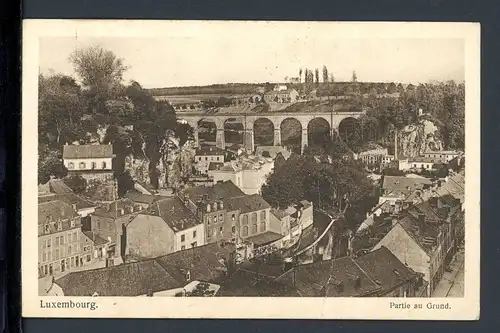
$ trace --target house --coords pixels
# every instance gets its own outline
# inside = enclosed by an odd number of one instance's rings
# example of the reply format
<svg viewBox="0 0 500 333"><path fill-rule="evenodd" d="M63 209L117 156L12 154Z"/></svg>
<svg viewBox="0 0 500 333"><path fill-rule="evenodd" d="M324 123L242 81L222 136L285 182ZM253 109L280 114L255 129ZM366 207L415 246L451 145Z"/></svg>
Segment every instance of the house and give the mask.
<svg viewBox="0 0 500 333"><path fill-rule="evenodd" d="M358 154L358 158L361 159L364 164L371 167L376 166L378 167L383 161L384 157L388 155L388 151L387 148L374 148L376 149L372 149L364 151L363 151Z"/></svg>
<svg viewBox="0 0 500 333"><path fill-rule="evenodd" d="M427 284L423 281L422 274L417 273L400 261L390 250L385 247L380 248L355 259L355 261L361 269L369 274L375 282L379 285L380 289L377 293L379 297L421 297L426 291Z"/></svg>
<svg viewBox="0 0 500 333"><path fill-rule="evenodd" d="M39 276L56 275L70 271L74 268L89 264L93 262L92 254L93 247L89 239L85 236L81 230L81 218L72 206L60 200L54 200L52 201L38 203L38 262Z"/></svg>
<svg viewBox="0 0 500 333"><path fill-rule="evenodd" d="M225 151L219 148L213 147L203 147L196 150L195 161L195 170L200 174L205 176L208 172L210 163L215 162L224 163L225 159Z"/></svg>
<svg viewBox="0 0 500 333"><path fill-rule="evenodd" d="M379 204L380 204L386 201L393 201L393 202L404 199L408 195L414 191L418 189L429 189L432 185L432 181L426 178L413 178L401 176L384 176L383 179L381 189L381 194L379 200Z"/></svg>
<svg viewBox="0 0 500 333"><path fill-rule="evenodd" d="M268 103L274 102L279 103L294 103L297 101L298 93L295 89L288 89L284 90L275 90L267 92L264 95L264 100Z"/></svg>
<svg viewBox="0 0 500 333"><path fill-rule="evenodd" d="M273 89L273 91L287 91L288 89L288 87L286 85L276 84Z"/></svg>
<svg viewBox="0 0 500 333"><path fill-rule="evenodd" d="M133 218L126 228L125 236L126 242L125 252L127 256L142 258L150 258L175 252L203 245L205 241L204 229L203 225L197 218L184 204L178 196L158 201L157 201L148 212L140 214Z"/></svg>
<svg viewBox="0 0 500 333"><path fill-rule="evenodd" d="M75 211L83 218L88 218L91 214L95 212L97 205L77 195L71 191L72 192L59 193L39 193L38 198L38 202L40 203L54 201L56 200L61 201L72 206Z"/></svg>
<svg viewBox="0 0 500 333"><path fill-rule="evenodd" d="M274 162L272 158L268 157L268 158L251 154L241 154L236 160L228 162L223 165L208 172L209 176L213 179L213 183L215 184L221 181L231 181L235 184L246 194L259 194L262 186L265 182L267 175L271 172L274 167Z"/></svg>
<svg viewBox="0 0 500 333"><path fill-rule="evenodd" d="M440 163L447 163L449 162L460 155L460 152L454 151L429 151L431 150L427 151L423 154L424 157L429 158L436 161Z"/></svg>
<svg viewBox="0 0 500 333"><path fill-rule="evenodd" d="M112 161L114 157L112 144L104 145L66 145L63 148L63 163L68 170L69 175L79 175L86 179L88 182L99 181L109 181L113 176Z"/></svg>
<svg viewBox="0 0 500 333"><path fill-rule="evenodd" d="M446 263L453 255L456 250L454 226L460 223L461 217L459 207L455 202L449 202L439 197L433 197L428 200L416 205L412 205L398 218L393 220L393 227L372 250L376 250L383 246L387 247L399 260L417 272L422 273L429 286L427 293L430 296L443 275Z"/></svg>
<svg viewBox="0 0 500 333"><path fill-rule="evenodd" d="M236 242L237 236L237 223L239 216L239 210L232 210L226 204L226 200L233 197L241 197L245 195L232 181L223 181L215 184L211 187L206 187L200 186L189 188L180 193L179 197L183 200L185 206L203 223L205 232L205 243L210 243L224 240L227 241Z"/></svg>
<svg viewBox="0 0 500 333"><path fill-rule="evenodd" d="M359 258L345 257L308 264L295 266L279 277L275 281L290 287L294 287L302 297L410 297L417 296L416 291L420 288L420 275L404 265L387 248L383 248L370 254Z"/></svg>
<svg viewBox="0 0 500 333"><path fill-rule="evenodd" d="M296 243L303 231L313 225L313 203L303 200L296 205L291 206L283 210L275 208L271 208L271 213L270 217L273 224L277 223L281 223L281 234L283 235L281 247L286 248Z"/></svg>
<svg viewBox="0 0 500 333"><path fill-rule="evenodd" d="M126 227L135 216L144 211L143 205L135 203L129 199L122 199L105 204L101 207L97 208L90 218L90 228L85 228L86 231L91 231L100 236L100 237L109 241L106 256L117 258L125 256L125 244L124 240Z"/></svg>
<svg viewBox="0 0 500 333"><path fill-rule="evenodd" d="M55 282L63 291L65 296L184 296L186 291L195 290L197 283L209 283L210 287L221 284L234 270L234 245L214 243L207 245L201 246L142 261L126 263L121 265L91 270L82 271L71 273L59 279Z"/></svg>
<svg viewBox="0 0 500 333"><path fill-rule="evenodd" d="M440 160L433 158L435 157L415 156L417 157L409 158L408 163L410 169L435 170L437 170L440 165L442 164Z"/></svg>

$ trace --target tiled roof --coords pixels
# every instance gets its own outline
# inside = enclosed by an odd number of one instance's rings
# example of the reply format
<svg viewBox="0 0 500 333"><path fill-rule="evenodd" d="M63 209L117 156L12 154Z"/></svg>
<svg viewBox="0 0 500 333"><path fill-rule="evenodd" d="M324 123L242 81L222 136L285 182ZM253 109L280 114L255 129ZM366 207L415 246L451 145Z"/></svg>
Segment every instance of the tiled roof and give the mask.
<svg viewBox="0 0 500 333"><path fill-rule="evenodd" d="M101 245L108 243L108 241L100 236L96 233L91 231L83 231L83 234L93 242L94 244L98 246Z"/></svg>
<svg viewBox="0 0 500 333"><path fill-rule="evenodd" d="M413 217L408 215L401 219L399 223L412 239L414 239L422 248L425 252L430 253L433 251L437 242L437 238L439 234L439 230L436 226L432 226L428 223L422 223L417 219Z"/></svg>
<svg viewBox="0 0 500 333"><path fill-rule="evenodd" d="M426 178L422 179L416 178L409 178L402 176L384 176L382 188L386 190L401 191L412 191L416 189L421 188L425 185L431 185L432 181Z"/></svg>
<svg viewBox="0 0 500 333"><path fill-rule="evenodd" d="M189 271L191 280L195 280L209 282L219 282L224 275L225 278L226 265L221 261L228 260L229 254L235 251L234 245L230 244L222 245L218 243L212 243L207 245L196 247L181 251L176 252L160 257L153 259L162 267L174 278L176 282L175 286L180 286L185 284L186 272Z"/></svg>
<svg viewBox="0 0 500 333"><path fill-rule="evenodd" d="M199 198L199 200L203 200L203 195L207 195L209 201L211 201L233 197L241 196L245 195L243 191L239 188L231 181L226 181L224 182L217 183L210 187L198 186L189 188L183 191L181 195L188 195L191 201L196 202Z"/></svg>
<svg viewBox="0 0 500 333"><path fill-rule="evenodd" d="M257 276L255 273L240 269L239 269L222 285L217 295L216 296L228 297L229 296L252 297L299 297L300 295L295 288L276 282L270 281L261 277L257 280Z"/></svg>
<svg viewBox="0 0 500 333"><path fill-rule="evenodd" d="M178 197L174 197L162 200L156 202L151 208L153 215L161 217L170 227L175 232L187 229L197 225L201 223L196 217L184 204Z"/></svg>
<svg viewBox="0 0 500 333"><path fill-rule="evenodd" d="M63 148L63 158L66 159L91 158L109 158L113 157L113 149L112 145L65 145Z"/></svg>
<svg viewBox="0 0 500 333"><path fill-rule="evenodd" d="M151 292L157 292L172 289L178 287L178 282L171 276L154 260L130 263L110 267L69 273L60 279L56 280L56 284L62 288L65 296L91 296L96 293L100 296L136 296L145 295Z"/></svg>
<svg viewBox="0 0 500 333"><path fill-rule="evenodd" d="M415 278L416 274L412 269L404 264L389 250L385 246L355 259L357 264L366 272L371 275L373 280L382 288L382 293L385 289L388 291L405 281Z"/></svg>
<svg viewBox="0 0 500 333"><path fill-rule="evenodd" d="M39 203L48 202L58 200L70 205L76 205L77 210L96 207L96 205L75 194L71 192L71 193L60 194L48 195L41 195L37 198Z"/></svg>
<svg viewBox="0 0 500 333"><path fill-rule="evenodd" d="M47 182L47 184L51 193L60 194L73 193L72 189L67 185L66 185L62 179L52 179Z"/></svg>
<svg viewBox="0 0 500 333"><path fill-rule="evenodd" d="M367 296L375 294L380 288L362 268L350 257L344 257L338 259L323 261L311 264L301 265L291 269L281 276L275 281L291 286L295 286L302 297L352 297Z"/></svg>
<svg viewBox="0 0 500 333"><path fill-rule="evenodd" d="M256 194L246 195L224 199L224 204L227 210L230 211L240 210L240 214L266 209L271 207L260 195Z"/></svg>
<svg viewBox="0 0 500 333"><path fill-rule="evenodd" d="M63 202L58 200L53 201L40 203L38 205L38 225L43 225L47 222L53 221L64 220L72 218L77 216L76 212L75 212L71 206Z"/></svg>
<svg viewBox="0 0 500 333"><path fill-rule="evenodd" d="M251 242L256 246L260 246L268 244L278 240L284 237L283 235L270 231L266 231L266 232L253 236L251 236L245 239Z"/></svg>
<svg viewBox="0 0 500 333"><path fill-rule="evenodd" d="M134 209L135 205L133 201L129 199L125 198L124 199L116 200L110 203L105 205L105 207L100 207L95 210L94 215L104 217L116 218L125 215L130 214L134 212L138 212L138 209ZM123 215L121 215L121 209L123 209Z"/></svg>

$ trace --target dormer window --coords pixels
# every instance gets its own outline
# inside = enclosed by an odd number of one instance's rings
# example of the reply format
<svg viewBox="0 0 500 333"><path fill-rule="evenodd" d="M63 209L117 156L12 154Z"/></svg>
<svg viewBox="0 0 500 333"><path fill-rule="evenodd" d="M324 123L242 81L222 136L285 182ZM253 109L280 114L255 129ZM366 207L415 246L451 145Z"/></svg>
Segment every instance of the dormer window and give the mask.
<svg viewBox="0 0 500 333"><path fill-rule="evenodd" d="M106 162L102 162L102 169L106 169L107 167L107 166Z"/></svg>
<svg viewBox="0 0 500 333"><path fill-rule="evenodd" d="M96 168L96 163L94 162L91 163L91 168L94 169Z"/></svg>
<svg viewBox="0 0 500 333"><path fill-rule="evenodd" d="M57 229L58 231L62 230L62 224L59 220L59 222L57 222Z"/></svg>
<svg viewBox="0 0 500 333"><path fill-rule="evenodd" d="M86 163L84 162L80 162L79 167L81 169L85 169L86 167Z"/></svg>
<svg viewBox="0 0 500 333"><path fill-rule="evenodd" d="M71 227L75 227L75 220L72 219L70 223L71 223Z"/></svg>
<svg viewBox="0 0 500 333"><path fill-rule="evenodd" d="M95 291L92 295L92 297L97 297L100 295L96 292Z"/></svg>
<svg viewBox="0 0 500 333"><path fill-rule="evenodd" d="M44 227L44 231L45 233L49 233L49 224L45 224Z"/></svg>
<svg viewBox="0 0 500 333"><path fill-rule="evenodd" d="M68 168L69 170L73 170L74 168L74 164L75 163L72 162L68 163Z"/></svg>

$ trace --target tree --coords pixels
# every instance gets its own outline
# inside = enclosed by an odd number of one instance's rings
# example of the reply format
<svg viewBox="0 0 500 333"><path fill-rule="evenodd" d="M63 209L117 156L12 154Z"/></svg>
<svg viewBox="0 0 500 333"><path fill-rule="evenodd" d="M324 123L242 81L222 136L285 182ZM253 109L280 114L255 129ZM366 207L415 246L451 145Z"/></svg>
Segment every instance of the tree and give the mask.
<svg viewBox="0 0 500 333"><path fill-rule="evenodd" d="M319 70L320 69L316 68L314 73L315 77L316 85L319 85Z"/></svg>
<svg viewBox="0 0 500 333"><path fill-rule="evenodd" d="M303 82L302 81L302 75L303 71L301 67L299 70L299 83Z"/></svg>
<svg viewBox="0 0 500 333"><path fill-rule="evenodd" d="M388 94L392 94L396 92L397 90L396 84L393 82L392 82L387 86L387 90L386 90Z"/></svg>
<svg viewBox="0 0 500 333"><path fill-rule="evenodd" d="M352 82L357 82L357 76L355 71L353 71L352 78Z"/></svg>
<svg viewBox="0 0 500 333"><path fill-rule="evenodd" d="M74 69L81 81L91 101L90 106L95 112L103 113L105 109L105 101L116 98L122 91L121 84L124 72L129 68L124 64L123 59L117 57L112 51L106 50L99 46L92 46L90 47L76 50L70 55L69 60L73 64Z"/></svg>
<svg viewBox="0 0 500 333"><path fill-rule="evenodd" d="M326 65L324 65L322 70L323 76L323 81L324 83L328 83L329 79L328 69L327 69Z"/></svg>
<svg viewBox="0 0 500 333"><path fill-rule="evenodd" d="M330 82L333 83L335 82L335 79L333 74L331 72L330 75Z"/></svg>

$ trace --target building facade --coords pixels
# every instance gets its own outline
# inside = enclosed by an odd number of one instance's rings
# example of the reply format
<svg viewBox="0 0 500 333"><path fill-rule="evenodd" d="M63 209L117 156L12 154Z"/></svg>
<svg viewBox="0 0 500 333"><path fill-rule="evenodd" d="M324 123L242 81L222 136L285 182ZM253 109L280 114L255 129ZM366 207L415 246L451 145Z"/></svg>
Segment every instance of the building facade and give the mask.
<svg viewBox="0 0 500 333"><path fill-rule="evenodd" d="M218 148L212 147L206 147L197 149L195 157L195 169L199 174L204 175L208 174L209 166L211 162L218 163L224 163L225 159L225 154L224 150Z"/></svg>
<svg viewBox="0 0 500 333"><path fill-rule="evenodd" d="M70 271L75 268L89 264L93 262L93 244L83 233L81 229L81 218L75 211L72 206L61 201L54 201L46 202L38 204L38 252L39 262L38 267L40 276L53 275L58 275Z"/></svg>

